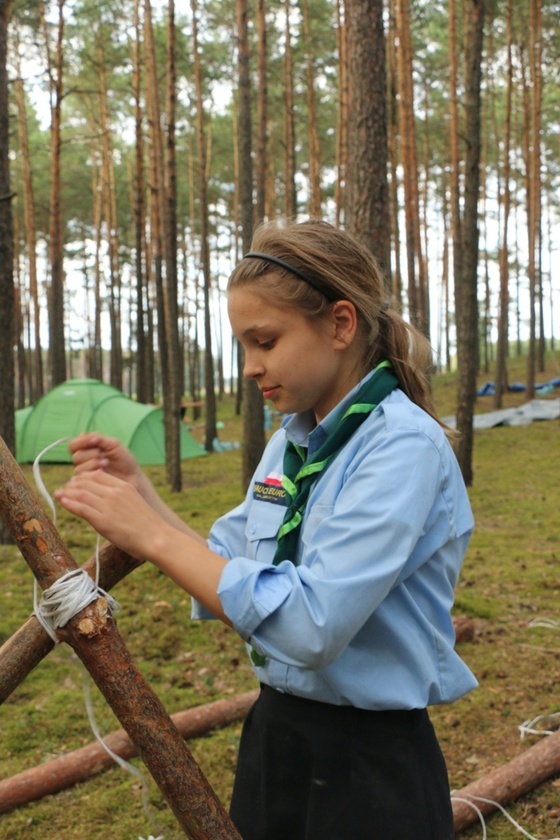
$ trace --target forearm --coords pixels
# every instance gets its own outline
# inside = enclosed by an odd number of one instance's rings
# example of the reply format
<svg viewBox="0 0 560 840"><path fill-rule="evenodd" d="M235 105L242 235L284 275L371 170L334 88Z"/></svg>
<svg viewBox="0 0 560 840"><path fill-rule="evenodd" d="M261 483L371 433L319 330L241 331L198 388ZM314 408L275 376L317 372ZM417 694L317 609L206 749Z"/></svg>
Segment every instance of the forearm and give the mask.
<svg viewBox="0 0 560 840"><path fill-rule="evenodd" d="M161 527L146 544L146 554L144 558L153 564L218 618L231 627L231 622L224 613L222 605L217 593L218 585L224 568L227 562L224 558L208 549L204 540L197 535L192 537L186 532L178 533L173 523L168 523L169 527Z"/></svg>
<svg viewBox="0 0 560 840"><path fill-rule="evenodd" d="M135 485L111 475L100 469L77 474L54 494L66 509L89 522L95 530L112 543L135 557L153 563L217 617L229 623L224 614L217 592L220 577L227 561L207 548L205 541L186 526L157 495L147 479Z"/></svg>
<svg viewBox="0 0 560 840"><path fill-rule="evenodd" d="M206 540L199 534L187 525L162 499L146 476L142 474L141 482L139 487L139 491L144 499L157 514L174 528L182 533L187 535L202 545L206 546Z"/></svg>

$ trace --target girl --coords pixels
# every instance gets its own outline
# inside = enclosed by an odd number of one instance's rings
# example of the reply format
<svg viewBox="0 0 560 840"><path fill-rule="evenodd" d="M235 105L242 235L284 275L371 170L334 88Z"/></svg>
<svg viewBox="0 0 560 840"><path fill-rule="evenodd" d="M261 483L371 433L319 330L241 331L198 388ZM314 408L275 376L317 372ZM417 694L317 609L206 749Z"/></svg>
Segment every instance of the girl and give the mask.
<svg viewBox="0 0 560 840"><path fill-rule="evenodd" d="M118 442L92 434L79 436L71 445L76 466L74 478L56 494L63 505L125 551L155 564L195 598L195 617L212 614L233 627L246 642L262 692L244 724L230 815L245 840L451 840L453 823L446 767L425 707L455 700L477 684L454 650L454 632L450 614L454 590L473 524L468 498L454 454L432 408L427 379L431 358L429 345L387 302L383 279L371 253L350 235L323 222L262 226L229 280L228 306L232 329L245 351L244 375L255 380L267 400L288 416L268 444L243 504L216 521L207 542L193 532L164 505L129 453Z"/></svg>

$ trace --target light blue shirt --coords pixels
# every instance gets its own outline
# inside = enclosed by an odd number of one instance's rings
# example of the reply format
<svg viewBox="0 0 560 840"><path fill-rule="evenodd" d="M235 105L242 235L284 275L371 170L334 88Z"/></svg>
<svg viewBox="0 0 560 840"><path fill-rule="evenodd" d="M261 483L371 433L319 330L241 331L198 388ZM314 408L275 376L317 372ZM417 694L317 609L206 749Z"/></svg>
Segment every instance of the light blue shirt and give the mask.
<svg viewBox="0 0 560 840"><path fill-rule="evenodd" d="M476 680L454 649L454 630L450 614L454 590L473 526L469 500L456 459L441 427L399 390L394 391L366 419L312 487L303 519L297 565L287 560L273 566L277 533L286 509L278 479L281 475L286 438L316 450L351 402L357 387L315 428L306 414L290 416L269 442L243 504L216 521L209 538L209 547L228 560L217 589L224 611L247 644L266 657L265 665L254 669L259 680L281 691L335 704L372 709L422 708L431 704L450 702L476 687Z"/></svg>

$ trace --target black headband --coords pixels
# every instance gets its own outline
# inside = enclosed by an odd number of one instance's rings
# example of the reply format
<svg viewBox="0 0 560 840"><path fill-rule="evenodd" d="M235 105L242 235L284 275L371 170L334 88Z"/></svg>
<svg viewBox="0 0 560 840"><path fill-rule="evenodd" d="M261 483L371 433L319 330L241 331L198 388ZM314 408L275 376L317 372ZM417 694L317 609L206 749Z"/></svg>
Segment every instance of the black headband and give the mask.
<svg viewBox="0 0 560 840"><path fill-rule="evenodd" d="M242 259L251 258L261 259L275 264L281 267L295 275L318 291L331 302L337 299L332 294L326 291L313 279L297 268L277 257L273 255L259 252L251 252L244 255Z"/></svg>

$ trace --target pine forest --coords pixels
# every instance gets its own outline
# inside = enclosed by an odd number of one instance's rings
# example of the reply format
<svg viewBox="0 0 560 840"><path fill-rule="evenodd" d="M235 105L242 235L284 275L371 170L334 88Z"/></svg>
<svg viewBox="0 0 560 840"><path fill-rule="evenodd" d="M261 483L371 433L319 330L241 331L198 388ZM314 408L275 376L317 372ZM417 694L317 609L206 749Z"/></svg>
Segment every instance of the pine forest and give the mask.
<svg viewBox="0 0 560 840"><path fill-rule="evenodd" d="M462 435L460 461L468 483L474 386L480 368L496 381L495 405L499 408L508 382L508 356L527 354L527 390L530 398L548 345L553 347L559 286L552 269L558 223L560 41L557 2L546 0L196 0L180 4L158 0L4 0L2 27L5 72L2 90L1 268L3 359L7 359L3 406L33 405L51 387L76 376L105 380L143 403L163 403L172 429L182 400L205 401L207 448L215 435L216 399L238 387L249 417L262 415L262 403L238 383L239 355L228 330L223 303L226 276L250 243L253 226L267 219L320 217L353 230L368 243L385 269L389 295L432 340L436 371L459 367L457 422ZM0 420L6 440L13 440L11 409Z"/></svg>

